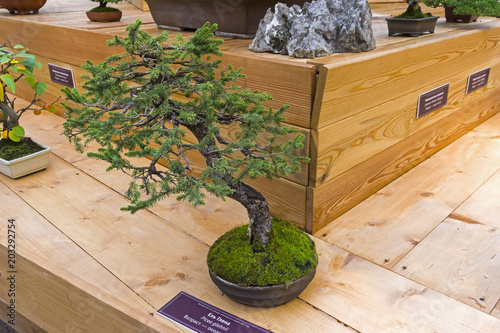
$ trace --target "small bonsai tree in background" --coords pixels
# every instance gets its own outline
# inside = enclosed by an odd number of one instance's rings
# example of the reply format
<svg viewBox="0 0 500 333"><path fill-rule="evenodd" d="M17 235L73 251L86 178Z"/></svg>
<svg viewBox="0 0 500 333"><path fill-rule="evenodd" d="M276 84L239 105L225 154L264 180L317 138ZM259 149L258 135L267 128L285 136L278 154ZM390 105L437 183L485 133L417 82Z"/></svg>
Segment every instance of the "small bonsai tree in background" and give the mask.
<svg viewBox="0 0 500 333"><path fill-rule="evenodd" d="M405 12L395 17L398 18L403 18L414 19L430 17L433 15L430 13L423 13L419 3L421 1L417 0L407 0L405 1L409 4Z"/></svg>
<svg viewBox="0 0 500 333"><path fill-rule="evenodd" d="M453 13L459 15L487 16L500 17L500 3L496 0L422 0L425 5L435 8L440 6L445 7L450 7L454 8Z"/></svg>
<svg viewBox="0 0 500 333"><path fill-rule="evenodd" d="M68 100L76 103L82 107L65 106L68 112L63 132L80 152L88 142L97 142L102 148L87 154L92 157L109 163L109 169L120 169L133 177L126 195L132 204L122 209L132 212L150 207L167 196L176 195L178 200L186 200L195 206L204 204L205 191L221 198L229 197L238 201L246 208L249 217L248 238L254 251L261 251L274 235L267 201L259 192L244 182L248 178L266 177L271 179L295 172L307 158L294 155L294 151L302 146L303 135L297 134L279 144L277 138L296 132L289 127L282 126L284 106L275 111L261 104L271 99L270 94L253 92L234 85L244 75L231 67L219 70L221 53L219 49L222 40L213 38L217 26L206 24L185 43L179 34L173 45L165 45L169 35L165 32L155 38L140 29L141 21L127 27L128 37L108 41L108 45L122 47L127 51L123 54L112 56L100 64L94 64L89 61L82 67L90 73L84 85L85 94L67 88L63 91ZM201 154L206 164L198 174L188 158L193 151ZM234 140L223 136L223 126L238 125L239 131ZM148 162L142 166L135 165L133 159L148 157ZM188 131L197 139L189 143L186 137ZM169 168L160 168L160 160Z"/></svg>
<svg viewBox="0 0 500 333"><path fill-rule="evenodd" d="M105 1L97 0L90 0L93 2L98 2L99 4L100 5L90 10L92 12L102 12L119 11L119 9L111 7L108 7L107 4L110 3L115 4L120 2L123 0L109 0Z"/></svg>
<svg viewBox="0 0 500 333"><path fill-rule="evenodd" d="M41 101L40 97L45 91L47 87L46 83L37 81L33 72L36 68L41 69L41 64L35 60L35 56L30 54L21 45L17 45L13 48L17 53L10 52L4 43L0 47L0 78L1 82L0 89L0 122L3 124L2 133L3 138L8 138L15 142L19 142L24 134L24 129L19 125L19 120L24 113L29 110L33 110L36 114L40 114L40 109L33 106L38 102ZM7 88L15 94L16 84L22 79L27 82L34 92L34 95L29 105L23 108L15 110L15 98L11 98L7 93Z"/></svg>

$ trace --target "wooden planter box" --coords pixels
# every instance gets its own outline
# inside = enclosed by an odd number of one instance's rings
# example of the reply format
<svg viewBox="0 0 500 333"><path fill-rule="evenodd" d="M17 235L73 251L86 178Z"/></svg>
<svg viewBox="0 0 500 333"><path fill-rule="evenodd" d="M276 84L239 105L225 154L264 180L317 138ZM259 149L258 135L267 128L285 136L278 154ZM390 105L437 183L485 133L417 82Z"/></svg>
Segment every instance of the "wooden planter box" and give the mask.
<svg viewBox="0 0 500 333"><path fill-rule="evenodd" d="M274 7L276 0L246 0L234 1L206 0L190 0L186 1L172 0L146 0L153 18L160 29L173 29L177 30L190 29L196 29L201 27L207 22L218 24L218 34L238 38L253 38L258 28L260 21L265 15L268 8ZM306 0L283 0L282 2L290 6L294 4L303 4Z"/></svg>

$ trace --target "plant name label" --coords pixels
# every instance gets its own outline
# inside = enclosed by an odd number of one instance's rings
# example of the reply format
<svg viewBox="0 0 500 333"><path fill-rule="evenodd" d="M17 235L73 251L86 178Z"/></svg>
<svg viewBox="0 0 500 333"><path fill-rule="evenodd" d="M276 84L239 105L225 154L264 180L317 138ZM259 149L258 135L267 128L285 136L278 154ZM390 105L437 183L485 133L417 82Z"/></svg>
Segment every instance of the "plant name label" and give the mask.
<svg viewBox="0 0 500 333"><path fill-rule="evenodd" d="M489 77L490 69L490 67L484 69L469 75L467 85L466 94L468 94L483 87L487 85Z"/></svg>
<svg viewBox="0 0 500 333"><path fill-rule="evenodd" d="M72 70L51 64L48 64L51 81L58 83L71 88L75 88L75 84L73 72Z"/></svg>
<svg viewBox="0 0 500 333"><path fill-rule="evenodd" d="M271 331L264 329L219 309L183 292L181 292L160 309L157 313L197 333L264 333L272 333Z"/></svg>
<svg viewBox="0 0 500 333"><path fill-rule="evenodd" d="M417 111L417 119L434 111L446 105L447 103L449 88L449 84L446 84L439 87L420 95L419 95Z"/></svg>

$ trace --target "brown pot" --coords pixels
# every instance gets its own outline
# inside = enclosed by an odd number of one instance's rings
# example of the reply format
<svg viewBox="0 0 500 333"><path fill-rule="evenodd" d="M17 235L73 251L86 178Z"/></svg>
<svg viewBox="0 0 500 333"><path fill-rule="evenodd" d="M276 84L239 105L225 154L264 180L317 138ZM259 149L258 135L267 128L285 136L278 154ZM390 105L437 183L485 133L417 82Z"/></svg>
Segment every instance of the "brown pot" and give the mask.
<svg viewBox="0 0 500 333"><path fill-rule="evenodd" d="M40 8L44 6L47 0L0 0L0 6L6 9L12 14L16 13L24 15L33 12L33 14L38 14Z"/></svg>
<svg viewBox="0 0 500 333"><path fill-rule="evenodd" d="M87 11L86 14L90 21L99 22L119 22L122 16L122 11L101 12L95 12Z"/></svg>
<svg viewBox="0 0 500 333"><path fill-rule="evenodd" d="M393 36L397 34L409 35L413 37L417 37L427 32L434 33L435 27L439 16L430 16L432 17L420 18L416 19L400 18L386 18L387 23L388 27L388 35Z"/></svg>
<svg viewBox="0 0 500 333"><path fill-rule="evenodd" d="M445 17L447 22L460 22L465 23L476 22L479 17L480 16L466 15L461 15L453 14L454 7L449 7L445 6Z"/></svg>
<svg viewBox="0 0 500 333"><path fill-rule="evenodd" d="M276 0L238 0L238 1L226 0L146 0L154 20L160 29L182 30L187 29L197 29L202 27L206 22L217 23L218 27L217 35L227 36L235 38L253 38L258 28L259 22L265 15L268 8L273 8L278 1ZM307 0L280 0L289 6L294 4L303 5Z"/></svg>
<svg viewBox="0 0 500 333"><path fill-rule="evenodd" d="M256 307L273 307L285 304L295 298L307 287L314 277L317 269L314 269L307 275L286 285L285 284L260 287L254 286L240 286L229 282L217 276L209 269L209 276L217 287L227 296L234 301L243 304Z"/></svg>

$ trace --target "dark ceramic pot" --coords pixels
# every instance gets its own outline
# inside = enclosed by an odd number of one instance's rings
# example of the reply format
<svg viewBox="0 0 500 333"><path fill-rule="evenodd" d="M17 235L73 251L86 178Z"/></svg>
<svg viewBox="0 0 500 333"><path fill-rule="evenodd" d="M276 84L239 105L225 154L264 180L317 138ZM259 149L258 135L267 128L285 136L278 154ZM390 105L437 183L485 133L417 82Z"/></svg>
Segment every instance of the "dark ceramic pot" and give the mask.
<svg viewBox="0 0 500 333"><path fill-rule="evenodd" d="M268 8L273 8L279 0L241 0L237 1L231 0L146 0L153 18L159 29L181 30L188 29L197 29L203 26L206 22L217 23L218 27L218 35L226 36L236 38L253 38L258 28L260 21L265 15ZM307 0L282 0L281 2L290 6L294 4L303 5Z"/></svg>
<svg viewBox="0 0 500 333"><path fill-rule="evenodd" d="M241 286L228 282L225 280L218 277L210 270L209 271L210 276L215 285L227 296L234 301L243 304L256 307L275 307L287 303L295 298L307 287L314 277L317 269L313 269L309 274L299 279L294 281L289 285L277 285L261 287L251 286Z"/></svg>
<svg viewBox="0 0 500 333"><path fill-rule="evenodd" d="M101 12L95 12L87 11L86 14L90 21L99 22L117 22L121 20L122 15L122 11Z"/></svg>
<svg viewBox="0 0 500 333"><path fill-rule="evenodd" d="M480 16L466 15L461 15L453 14L454 7L445 7L445 17L447 22L460 22L465 23L476 22L479 17Z"/></svg>
<svg viewBox="0 0 500 333"><path fill-rule="evenodd" d="M402 34L409 35L413 37L419 36L427 32L434 33L435 27L439 16L432 16L430 17L417 19L395 18L386 18L388 26L388 32L389 36L393 36L397 34Z"/></svg>
<svg viewBox="0 0 500 333"><path fill-rule="evenodd" d="M44 6L47 0L0 0L0 6L6 9L12 14L16 13L24 15L28 14L32 12L34 14L38 14L40 8Z"/></svg>

